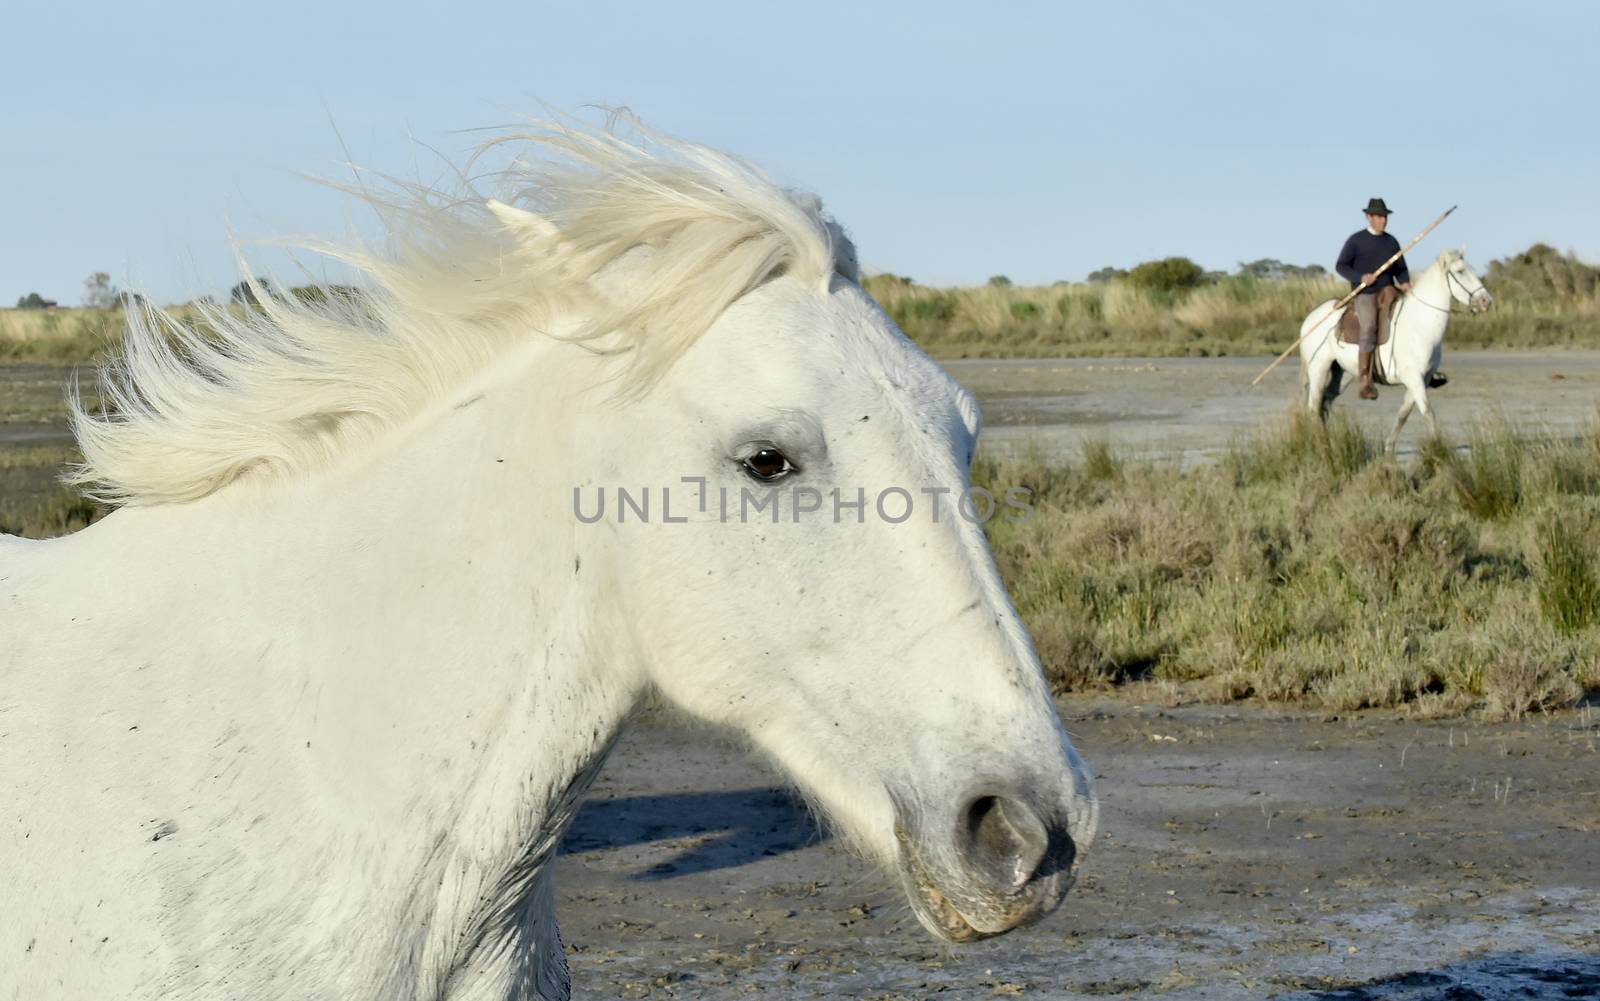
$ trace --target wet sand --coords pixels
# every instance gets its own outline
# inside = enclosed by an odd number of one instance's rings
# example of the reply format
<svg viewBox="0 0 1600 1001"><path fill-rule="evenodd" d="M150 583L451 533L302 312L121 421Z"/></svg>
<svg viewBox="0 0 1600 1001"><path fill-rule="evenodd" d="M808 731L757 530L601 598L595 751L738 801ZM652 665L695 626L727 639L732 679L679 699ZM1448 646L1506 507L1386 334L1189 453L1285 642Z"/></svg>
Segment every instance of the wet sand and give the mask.
<svg viewBox="0 0 1600 1001"><path fill-rule="evenodd" d="M972 946L942 947L922 930L889 880L827 839L770 773L738 749L650 717L624 739L577 819L557 868L558 906L579 998L1078 998L1156 994L1197 999L1324 998L1345 1001L1600 997L1600 713L1583 711L1510 724L1424 723L1377 717L1329 721L1270 711L1196 706L1168 709L1098 702L1063 706L1080 748L1098 774L1103 824L1077 885L1059 912L1029 928Z"/></svg>
<svg viewBox="0 0 1600 1001"><path fill-rule="evenodd" d="M1035 443L1049 456L1076 456L1085 440L1105 439L1124 456L1209 461L1223 453L1231 440L1280 423L1299 399L1298 362L1292 357L1253 389L1249 383L1268 363L1258 358L1212 358L1208 359L1157 359L967 360L943 362L949 372L979 398L985 417L984 443L1012 453ZM1519 427L1552 435L1572 435L1590 427L1600 413L1600 351L1564 352L1479 352L1446 354L1443 367L1451 382L1429 394L1443 434L1452 441L1465 440L1473 422L1502 415ZM1403 390L1381 386L1379 401L1359 401L1348 380L1334 411L1350 414L1373 435L1387 436L1403 398ZM1426 434L1426 423L1414 413L1401 436L1401 454L1413 450Z"/></svg>

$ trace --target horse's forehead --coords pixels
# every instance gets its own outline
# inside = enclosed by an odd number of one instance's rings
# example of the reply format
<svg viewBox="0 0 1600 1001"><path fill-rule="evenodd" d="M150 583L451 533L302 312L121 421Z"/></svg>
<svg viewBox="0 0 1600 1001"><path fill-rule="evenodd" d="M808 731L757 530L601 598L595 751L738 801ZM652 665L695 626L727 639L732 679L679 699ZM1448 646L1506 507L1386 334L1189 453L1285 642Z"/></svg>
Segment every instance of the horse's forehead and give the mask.
<svg viewBox="0 0 1600 1001"><path fill-rule="evenodd" d="M832 307L849 319L839 325L848 334L840 338L846 370L855 374L857 392L887 413L893 413L904 431L938 432L934 440L960 440L976 434L979 422L977 405L969 393L899 331L874 301L853 284L837 287L830 296Z"/></svg>
<svg viewBox="0 0 1600 1001"><path fill-rule="evenodd" d="M864 293L852 287L836 291L832 297L836 308L858 319L851 336L841 338L847 369L858 374L857 390L900 416L910 427L955 429L952 416L970 433L977 429L977 407L970 395L941 367L910 342Z"/></svg>
<svg viewBox="0 0 1600 1001"><path fill-rule="evenodd" d="M793 281L779 280L760 288L736 303L716 326L716 343L707 345L718 358L715 367L765 371L774 382L796 388L809 382L823 398L858 394L893 396L913 405L949 406L962 393L945 372L900 335L878 307L854 285L841 283L826 291Z"/></svg>

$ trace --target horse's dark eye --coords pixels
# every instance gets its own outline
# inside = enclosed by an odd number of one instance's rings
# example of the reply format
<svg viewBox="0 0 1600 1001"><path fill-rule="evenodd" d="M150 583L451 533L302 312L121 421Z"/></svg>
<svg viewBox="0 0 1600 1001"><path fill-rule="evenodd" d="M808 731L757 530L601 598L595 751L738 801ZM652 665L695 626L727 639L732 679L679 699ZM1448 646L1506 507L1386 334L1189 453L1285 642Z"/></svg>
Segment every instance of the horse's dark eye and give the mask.
<svg viewBox="0 0 1600 1001"><path fill-rule="evenodd" d="M774 448L763 448L744 460L743 465L747 472L757 479L764 481L775 480L795 470L794 466L782 452Z"/></svg>

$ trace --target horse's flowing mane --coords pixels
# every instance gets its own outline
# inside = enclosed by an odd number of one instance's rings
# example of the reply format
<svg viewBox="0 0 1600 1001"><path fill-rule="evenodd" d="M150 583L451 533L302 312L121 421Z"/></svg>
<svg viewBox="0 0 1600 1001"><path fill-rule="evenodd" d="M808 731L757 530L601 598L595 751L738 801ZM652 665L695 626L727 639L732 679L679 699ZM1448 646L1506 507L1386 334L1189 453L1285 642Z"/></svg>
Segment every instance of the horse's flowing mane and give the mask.
<svg viewBox="0 0 1600 1001"><path fill-rule="evenodd" d="M104 410L91 414L72 392L71 419L85 459L72 478L102 500L131 504L173 503L203 497L245 474L287 476L314 468L419 412L510 348L542 334L574 339L620 358L619 389L644 390L737 298L779 273L825 284L835 271L856 279L855 250L815 197L784 190L745 161L646 129L622 112L601 129L552 122L494 139L484 149L517 144L526 151L500 179L506 198L524 213L469 192L458 196L406 185L387 195L354 192L377 209L390 245L383 251L310 248L349 265L359 274L357 293L333 291L313 302L253 286L258 307L201 306L192 320L159 309L130 307L122 352L100 370Z"/></svg>

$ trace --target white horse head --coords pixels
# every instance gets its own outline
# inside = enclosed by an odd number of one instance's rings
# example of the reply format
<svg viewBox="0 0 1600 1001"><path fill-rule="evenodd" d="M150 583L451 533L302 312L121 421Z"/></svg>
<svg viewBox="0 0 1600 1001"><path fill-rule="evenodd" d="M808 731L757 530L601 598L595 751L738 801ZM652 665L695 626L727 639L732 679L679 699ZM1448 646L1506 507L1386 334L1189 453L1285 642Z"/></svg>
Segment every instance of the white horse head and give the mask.
<svg viewBox="0 0 1600 1001"><path fill-rule="evenodd" d="M1443 270L1447 286L1453 300L1467 307L1474 313L1482 313L1493 307L1494 299L1480 278L1465 260L1466 246L1442 251L1437 264Z"/></svg>
<svg viewBox="0 0 1600 1001"><path fill-rule="evenodd" d="M774 759L854 844L898 873L923 925L944 938L962 940L996 934L1046 914L1061 900L1097 821L1088 775L1058 722L1028 637L1005 593L972 510L961 505L980 425L972 397L911 343L856 283L855 250L813 197L786 192L774 214L803 213L811 230L797 224L804 252L722 311L637 400L592 418L606 448L576 473L578 497L621 499L617 488L647 486L677 490L689 520L593 525L595 572L612 582L619 614L636 634L642 667L656 690L694 716L743 732ZM594 277L604 296L657 282L661 248L637 248ZM537 253L582 242L544 216L502 206L495 213Z"/></svg>
<svg viewBox="0 0 1600 1001"><path fill-rule="evenodd" d="M304 302L264 295L259 310L212 310L205 334L160 312L133 315L124 358L106 375L110 415L75 412L87 483L132 507L59 544L3 548L12 600L0 637L28 703L12 708L0 779L59 840L60 891L41 899L6 883L13 868L0 848L0 895L26 911L13 926L60 930L0 986L68 983L126 997L132 984L164 983L174 994L269 993L289 966L304 997L506 996L519 983L562 997L547 861L620 725L650 692L753 741L861 849L897 874L924 926L953 941L1000 933L1047 913L1061 900L1097 823L1090 779L1058 719L1033 649L962 496L979 428L974 400L903 336L856 283L855 251L814 199L786 193L740 160L658 136L634 146L609 133L560 127L529 137L562 157L519 166L506 200L409 203L390 213L393 253L347 256L367 276L363 293ZM73 966L70 940L85 913L125 934L115 983ZM108 842L72 797L93 785L100 815L168 818L174 837ZM64 742L50 720L120 718L125 709L154 740L134 747L120 726ZM236 847L235 818L252 816L249 850ZM97 608L92 631L75 625L78 606ZM108 662L104 675L63 667Z"/></svg>
<svg viewBox="0 0 1600 1001"><path fill-rule="evenodd" d="M1029 640L997 577L980 527L957 509L978 432L977 409L968 394L897 332L882 311L850 280L816 274L774 280L735 303L637 405L627 422L661 433L615 436L589 474L595 484L690 484L686 508L709 513L682 525L629 524L606 533L605 559L654 686L693 715L738 729L767 751L859 846L900 872L918 915L935 933L956 940L997 933L1044 913L1060 900L1094 823L1087 776L1059 727Z"/></svg>

